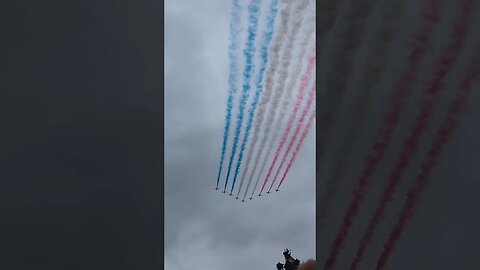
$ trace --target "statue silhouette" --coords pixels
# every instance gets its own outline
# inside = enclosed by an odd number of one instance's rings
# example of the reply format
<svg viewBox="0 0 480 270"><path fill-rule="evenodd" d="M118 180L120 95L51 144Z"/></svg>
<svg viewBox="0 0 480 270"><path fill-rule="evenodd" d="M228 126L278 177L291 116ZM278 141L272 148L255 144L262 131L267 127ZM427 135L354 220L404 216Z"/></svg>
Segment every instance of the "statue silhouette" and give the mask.
<svg viewBox="0 0 480 270"><path fill-rule="evenodd" d="M300 264L300 260L297 259L292 257L291 255L291 251L289 249L285 249L283 253L285 260L285 264L277 263L276 268L277 266L277 270L298 270Z"/></svg>

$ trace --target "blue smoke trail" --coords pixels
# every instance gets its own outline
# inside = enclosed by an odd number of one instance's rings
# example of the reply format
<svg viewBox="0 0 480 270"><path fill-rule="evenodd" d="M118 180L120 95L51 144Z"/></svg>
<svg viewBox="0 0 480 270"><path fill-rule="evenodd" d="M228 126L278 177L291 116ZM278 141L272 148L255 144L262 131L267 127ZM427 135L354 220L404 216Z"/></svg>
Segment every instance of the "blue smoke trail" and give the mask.
<svg viewBox="0 0 480 270"><path fill-rule="evenodd" d="M228 94L226 114L224 131L222 148L221 149L221 155L219 168L216 185L216 189L218 189L219 182L225 157L226 148L229 134L232 110L234 97L237 91L236 82L238 78L238 73L239 73L237 52L238 48L238 42L237 38L240 32L240 19L241 7L238 0L233 0L231 9L230 34L229 56L230 62L229 68L230 68L228 83Z"/></svg>
<svg viewBox="0 0 480 270"><path fill-rule="evenodd" d="M224 192L225 192L227 186L230 173L233 161L235 155L241 128L243 123L243 114L247 100L249 96L250 86L250 82L252 78L253 68L253 56L255 52L255 48L254 46L260 9L260 0L252 0L248 6L248 11L249 15L248 20L248 36L247 38L246 47L243 52L246 58L246 63L245 68L243 74L244 79L241 98L238 112L232 151L229 162L227 174L225 183Z"/></svg>
<svg viewBox="0 0 480 270"><path fill-rule="evenodd" d="M274 26L276 16L278 9L278 0L272 0L270 5L270 9L269 14L267 18L267 22L266 31L264 32L263 39L260 50L260 65L259 72L257 77L256 86L256 90L251 106L249 110L249 117L247 121L246 127L246 131L243 138L241 146L233 180L232 185L231 192L233 192L237 177L240 169L241 163L243 159L243 154L246 147L252 126L253 121L258 102L263 89L263 78L264 72L266 68L268 60L268 49L271 42L273 36ZM241 180L239 192L242 187L242 182Z"/></svg>

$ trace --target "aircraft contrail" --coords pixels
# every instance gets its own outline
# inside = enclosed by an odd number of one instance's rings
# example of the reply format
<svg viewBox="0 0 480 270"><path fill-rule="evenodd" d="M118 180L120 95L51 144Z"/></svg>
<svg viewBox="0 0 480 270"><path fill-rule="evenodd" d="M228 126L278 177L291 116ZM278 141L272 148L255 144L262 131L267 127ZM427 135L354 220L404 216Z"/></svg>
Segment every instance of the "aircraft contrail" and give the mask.
<svg viewBox="0 0 480 270"><path fill-rule="evenodd" d="M273 98L268 112L266 115L267 119L263 128L263 137L260 144L256 160L263 154L266 143L270 135L271 128L278 110L279 104L285 89L285 83L288 77L288 73L292 57L292 53L296 37L302 25L303 14L308 6L309 2L308 0L300 0L293 10L292 22L289 26L289 29L287 33L284 37L284 43L283 54L281 58L280 65L277 76L277 84L273 91Z"/></svg>
<svg viewBox="0 0 480 270"><path fill-rule="evenodd" d="M317 233L321 234L325 227L331 208L333 199L336 195L339 188L344 180L344 176L349 159L354 146L358 139L358 133L364 125L369 111L369 98L371 97L373 88L379 88L378 84L388 60L389 52L391 50L392 40L395 33L394 28L403 11L404 0L394 0L390 1L383 1L377 7L380 12L374 12L377 16L372 16L368 19L366 32L363 42L356 55L353 65L353 72L352 77L348 80L347 91L351 92L352 100L345 105L352 112L345 121L340 121L342 126L334 126L338 130L345 131L346 135L342 136L340 141L340 145L333 153L333 158L326 154L317 161L318 167L322 167L328 161L325 159L332 159L332 167L329 174L323 173L321 169L317 169L317 173L322 177L328 175L322 184L324 191L317 209Z"/></svg>
<svg viewBox="0 0 480 270"><path fill-rule="evenodd" d="M315 66L316 56L316 47L314 46L308 61L307 69L303 75L302 74L301 83L297 97L297 101L294 106L293 111L289 119L287 124L287 128L282 135L279 146L276 152L272 163L270 167L266 176L259 195L260 196L270 176L282 149L286 141L292 125L300 106L301 100L303 100L304 94L309 81L312 76L313 70Z"/></svg>
<svg viewBox="0 0 480 270"><path fill-rule="evenodd" d="M425 160L422 165L420 173L417 175L415 184L410 189L407 194L403 207L397 222L391 230L387 241L376 265L376 270L380 270L384 269L387 261L397 242L414 213L414 208L417 200L428 184L430 174L442 152L444 147L448 142L459 121L461 114L470 94L472 83L477 80L480 72L480 59L477 58L472 69L468 72L466 77L462 81L459 89L455 98L450 104L449 110L445 119L437 133Z"/></svg>
<svg viewBox="0 0 480 270"><path fill-rule="evenodd" d="M313 33L315 26L314 20L317 18L317 45L322 44L330 31L335 18L336 13L341 1L320 0L315 2L320 7L316 9L321 13L316 13L316 15L312 16L312 22L304 25L312 26L305 31L307 33ZM287 95L284 99L280 113L280 115L273 133L273 138L270 140L265 157L262 162L260 168L254 188L251 194L252 197L257 186L266 168L268 159L274 150L274 144L276 143L281 131L283 121L290 103L292 91L288 91ZM298 77L302 69L302 60L306 52L309 38L309 35L305 35L304 39L301 43L301 48L296 67L293 70L293 74L289 79L290 81L286 89L293 89L297 82ZM260 156L258 156L254 165L254 168L249 178L252 179L257 166L259 162Z"/></svg>
<svg viewBox="0 0 480 270"><path fill-rule="evenodd" d="M314 85L309 92L307 97L307 101L302 111L299 119L297 123L290 142L287 146L286 150L282 159L272 182L267 192L270 193L271 189L276 181L281 170L297 138L300 134L300 130L307 114L311 107L314 103L316 91L315 80L313 83ZM293 125L293 121L287 125L286 129L291 129ZM296 101L299 102L299 100ZM294 105L297 106L297 104Z"/></svg>
<svg viewBox="0 0 480 270"><path fill-rule="evenodd" d="M232 185L231 192L233 192L235 183L238 175L242 160L244 151L246 147L252 126L253 120L259 99L263 89L263 77L266 67L268 59L268 48L272 39L274 27L275 20L278 9L278 0L272 0L270 5L270 9L268 14L267 21L266 29L263 36L263 39L260 50L260 65L256 83L256 89L252 103L250 108L247 122L246 126L246 130L243 138L236 167ZM242 177L238 191L237 198L238 200L238 195L241 191L244 180ZM249 167L248 161L244 171Z"/></svg>
<svg viewBox="0 0 480 270"><path fill-rule="evenodd" d="M237 52L238 54L238 38L240 31L240 19L241 7L238 0L233 0L231 10L231 19L229 28L230 32L230 38L229 36L230 43L228 52L230 64L229 64L228 93L227 105L225 123L223 139L221 150L221 154L218 174L217 176L216 189L218 189L220 179L223 166L228 138L230 130L231 117L232 111L233 103L237 90L236 82L237 84L239 70L238 59Z"/></svg>
<svg viewBox="0 0 480 270"><path fill-rule="evenodd" d="M280 182L277 188L277 192L285 179L297 157L301 147L303 144L306 137L312 126L316 116L316 110L314 109L309 119L307 126L302 134L301 138L294 151L291 159L289 162Z"/></svg>
<svg viewBox="0 0 480 270"><path fill-rule="evenodd" d="M314 109L308 121L303 133L302 134L295 148L291 158L283 174L280 182L276 190L277 192L284 181L292 166L295 161L300 149L304 142L307 135L313 124L313 120L315 119L316 115L316 109ZM313 88L315 89L311 90L315 93L316 89L315 90L316 85L314 84Z"/></svg>
<svg viewBox="0 0 480 270"><path fill-rule="evenodd" d="M263 92L254 121L254 126L252 142L247 154L246 168L248 168L257 142L261 126L263 122L265 110L271 98L273 90L273 77L279 64L279 54L283 44L283 34L288 31L288 25L291 9L291 0L284 0L283 2L284 6L280 13L280 25L276 31L277 33L274 37L270 50L270 56L267 70L265 76L265 83ZM249 180L246 189L246 193L250 185L251 180Z"/></svg>
<svg viewBox="0 0 480 270"><path fill-rule="evenodd" d="M381 198L369 223L367 230L361 239L360 244L351 267L352 270L357 269L358 265L362 259L363 255L373 236L382 215L386 207L393 197L405 171L417 150L420 137L427 127L434 108L437 97L443 88L443 82L446 75L449 72L456 62L465 39L468 29L468 23L470 22L471 8L471 0L467 2L460 1L462 13L459 16L460 21L456 26L453 34L454 38L447 48L445 53L440 60L433 79L423 94L422 102L420 106L420 110L415 119L409 135L404 142L402 148L401 152L390 175L389 179L381 196Z"/></svg>
<svg viewBox="0 0 480 270"><path fill-rule="evenodd" d="M269 142L267 147L267 151L261 164L258 176L257 181L258 182L266 168L269 158L274 149L274 145L277 141L281 133L281 129L283 126L285 117L288 111L290 104L292 98L293 90L298 80L299 75L302 70L303 63L303 59L306 54L308 42L313 35L315 28L315 14L309 18L309 20L304 24L307 28L305 31L304 38L300 44L299 53L297 57L296 56L297 61L296 65L292 72L293 72L289 77L289 81L286 88L287 92L286 92L279 110L279 115L275 122L276 122L272 138L268 140ZM249 178L253 178L255 172L260 161L261 155L257 155L255 164L251 174Z"/></svg>
<svg viewBox="0 0 480 270"><path fill-rule="evenodd" d="M246 63L245 68L243 74L243 78L242 95L240 101L233 143L231 156L229 162L226 178L224 189L224 194L227 187L228 181L230 174L233 161L235 155L242 126L243 122L243 115L247 100L248 99L251 86L250 83L252 78L253 72L253 58L255 51L255 40L257 32L257 28L258 20L260 12L260 0L252 0L248 6L248 21L249 25L248 27L246 47L243 51L246 59Z"/></svg>
<svg viewBox="0 0 480 270"><path fill-rule="evenodd" d="M419 64L424 54L431 39L433 31L439 20L439 8L438 0L429 0L427 5L424 9L422 16L426 23L415 36L413 47L409 56L407 68L405 72L402 76L395 90L391 99L392 103L384 117L378 132L378 138L371 147L366 158L366 163L359 178L352 197L351 202L343 219L339 230L331 247L328 258L325 263L324 269L332 269L341 250L342 244L346 237L352 225L358 211L359 206L369 186L370 179L379 163L383 158L386 148L390 141L390 137L397 125L403 105L412 87L411 87L416 80L416 75Z"/></svg>

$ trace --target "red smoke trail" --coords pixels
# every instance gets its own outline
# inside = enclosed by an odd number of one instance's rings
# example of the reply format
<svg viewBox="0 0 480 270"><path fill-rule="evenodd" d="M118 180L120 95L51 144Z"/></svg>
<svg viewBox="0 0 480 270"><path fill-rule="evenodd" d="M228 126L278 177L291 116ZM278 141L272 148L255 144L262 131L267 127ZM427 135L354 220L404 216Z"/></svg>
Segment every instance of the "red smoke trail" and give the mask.
<svg viewBox="0 0 480 270"><path fill-rule="evenodd" d="M424 93L420 111L416 118L409 135L404 142L401 153L389 178L389 181L384 190L380 201L371 219L368 227L362 238L353 262L351 266L351 270L355 270L362 259L364 253L373 236L377 226L387 205L391 200L404 173L417 149L420 137L427 126L434 107L435 98L442 89L445 76L454 64L458 56L467 31L467 26L469 21L470 9L467 3L462 2L462 12L460 15L460 21L455 28L453 41L448 47L445 55L441 58L439 66L431 83Z"/></svg>
<svg viewBox="0 0 480 270"><path fill-rule="evenodd" d="M259 195L262 193L276 163L278 159L280 153L287 139L289 133L291 129L295 118L305 94L305 91L316 63L316 46L314 46L308 62L307 68L306 72L302 75L301 79L301 83L298 94L297 93L297 98L292 114L289 119L287 123L287 127L281 137L279 146L276 151L274 158L266 176Z"/></svg>
<svg viewBox="0 0 480 270"><path fill-rule="evenodd" d="M359 179L356 187L352 195L352 199L348 209L343 219L341 226L331 247L329 255L324 265L324 269L332 269L341 250L342 244L348 233L352 225L360 204L369 186L370 179L379 163L383 157L393 131L397 125L403 104L411 89L412 84L415 82L418 65L424 54L430 41L434 26L439 22L439 6L437 0L431 0L427 6L422 10L422 16L426 23L414 38L413 48L409 56L407 69L401 78L392 96L390 109L385 116L380 127L377 141L373 144L366 158L366 164Z"/></svg>
<svg viewBox="0 0 480 270"><path fill-rule="evenodd" d="M294 151L291 159L289 162L280 182L277 188L277 192L278 191L286 176L290 170L299 152L300 148L302 145L310 129L311 128L316 115L316 110L314 109L312 114L308 120L307 126L302 134L300 139Z"/></svg>
<svg viewBox="0 0 480 270"><path fill-rule="evenodd" d="M377 263L376 270L384 269L388 258L395 246L396 242L401 235L405 227L414 214L414 207L417 200L428 184L429 176L437 161L445 145L448 141L452 133L456 127L468 97L471 91L471 86L474 80L477 79L480 72L480 59L475 59L477 60L462 81L455 99L451 102L447 116L439 129L428 153L426 158L422 164L420 173L417 175L416 182L409 191L402 210L400 214L397 222L391 231L389 237L382 253Z"/></svg>
<svg viewBox="0 0 480 270"><path fill-rule="evenodd" d="M302 111L301 116L298 122L293 135L288 146L283 158L282 159L269 189L267 193L270 193L271 189L272 189L273 185L277 179L281 169L283 166L285 162L288 155L292 149L293 145L296 140L296 139L300 133L300 130L307 114L311 107L315 99L316 89L316 81L314 81L313 84L311 91L309 92L306 105ZM278 187L277 190L278 192Z"/></svg>

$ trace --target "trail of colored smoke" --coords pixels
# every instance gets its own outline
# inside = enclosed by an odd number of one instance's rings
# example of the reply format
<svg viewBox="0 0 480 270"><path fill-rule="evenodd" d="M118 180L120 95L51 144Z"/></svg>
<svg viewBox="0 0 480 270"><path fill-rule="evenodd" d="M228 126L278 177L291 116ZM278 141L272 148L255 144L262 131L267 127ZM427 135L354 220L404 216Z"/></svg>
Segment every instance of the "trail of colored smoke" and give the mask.
<svg viewBox="0 0 480 270"><path fill-rule="evenodd" d="M224 191L226 190L231 170L232 165L236 152L241 129L243 122L243 115L244 111L251 87L250 83L252 78L253 72L253 58L255 51L255 40L257 31L257 27L260 10L260 0L252 0L248 6L248 11L249 15L248 20L249 24L248 29L248 34L247 38L246 47L243 51L246 59L246 63L245 68L243 74L243 81L242 94L239 106L239 110L237 115L237 119L231 155L230 158L225 182Z"/></svg>
<svg viewBox="0 0 480 270"><path fill-rule="evenodd" d="M372 238L383 213L386 207L393 197L400 182L403 174L407 168L418 147L418 143L421 136L428 124L434 108L435 102L437 96L443 88L443 82L446 75L454 65L458 57L464 41L470 16L470 10L469 6L462 6L462 14L460 14L460 21L455 28L453 42L450 44L442 58L433 79L424 93L420 107L420 111L417 115L414 123L410 130L410 134L404 142L401 152L393 170L390 175L389 180L384 190L380 200L370 221L367 229L361 240L360 244L351 267L352 270L356 269L361 261L364 253ZM464 5L469 5L464 2L458 2Z"/></svg>
<svg viewBox="0 0 480 270"><path fill-rule="evenodd" d="M274 27L275 18L278 10L278 0L272 0L270 6L269 15L268 13L266 30L264 33L262 44L260 50L260 66L257 78L256 85L256 89L253 100L251 106L249 110L249 115L246 126L246 130L242 142L232 184L231 192L233 192L236 180L238 175L242 160L244 151L246 147L252 126L256 108L261 94L263 89L263 77L266 66L268 59L268 48L272 39ZM243 177L238 190L237 198L242 188L243 182ZM248 169L248 162L246 167Z"/></svg>
<svg viewBox="0 0 480 270"><path fill-rule="evenodd" d="M316 110L314 109L309 119L306 127L303 133L302 134L300 139L294 151L291 159L289 162L280 182L277 188L277 192L284 181L292 166L295 161L300 149L304 142L308 133L312 126L315 118L316 116Z"/></svg>
<svg viewBox="0 0 480 270"><path fill-rule="evenodd" d="M397 125L404 102L410 91L413 83L415 82L417 69L430 41L434 27L438 22L439 4L434 0L430 0L422 15L427 24L419 32L415 37L412 51L409 56L407 69L401 78L398 85L394 91L391 101L392 103L382 122L378 132L379 138L372 146L366 158L366 164L355 188L351 201L338 232L332 245L327 259L323 269L332 269L341 250L342 245L349 231L358 212L358 209L369 186L370 179L384 155L390 140L391 135Z"/></svg>
<svg viewBox="0 0 480 270"><path fill-rule="evenodd" d="M309 17L307 22L303 23L307 28L303 35L303 39L300 43L298 50L299 52L296 58L297 62L295 67L289 77L289 81L286 87L286 94L284 98L279 111L279 115L276 121L276 125L273 132L273 138L263 138L269 142L267 148L267 152L263 155L264 157L260 167L259 166L263 151L262 145L260 146L259 151L256 156L253 168L250 173L249 184L250 184L258 168L260 169L251 195L252 197L267 165L267 162L274 149L274 145L280 135L283 122L291 102L294 87L296 84L304 63L304 58L307 53L308 43L313 36L315 28L315 13L313 16ZM244 198L246 195L245 191Z"/></svg>
<svg viewBox="0 0 480 270"><path fill-rule="evenodd" d="M285 37L285 47L281 59L281 63L277 78L277 83L274 94L267 117L264 128L263 136L256 159L263 155L265 147L270 138L272 127L276 117L280 110L280 101L284 96L291 63L293 59L293 54L296 37L300 31L298 30L301 28L305 10L308 6L309 2L308 0L303 0L296 2L298 3L293 10L293 16L291 26L289 31ZM267 159L269 156L265 156Z"/></svg>
<svg viewBox="0 0 480 270"><path fill-rule="evenodd" d="M282 103L279 107L277 103L278 111L278 117L275 121L276 123L272 133L273 135L271 139L264 135L264 142L263 146L266 146L266 142L268 141L267 151L264 156L265 157L261 163L260 169L257 178L257 183L259 182L267 166L267 163L274 149L274 145L281 134L281 130L284 124L284 120L291 105L290 105L295 87L302 69L303 64L303 59L307 53L308 43L315 29L315 15L313 15L304 24L307 28L305 31L303 39L300 43L298 56L296 58L297 60L296 65L289 77L288 85L282 91L286 90ZM264 152L262 147L260 147L259 154L258 153L250 177L252 179L256 171L260 162L261 153ZM271 123L273 124L274 120L272 119Z"/></svg>
<svg viewBox="0 0 480 270"><path fill-rule="evenodd" d="M288 31L288 23L290 15L291 5L291 0L283 0L283 7L280 13L279 20L279 25L277 31L278 35L275 35L270 49L270 55L267 69L265 73L265 79L264 88L260 102L258 105L258 109L254 119L254 127L253 131L252 142L247 155L247 164L248 164L255 149L259 134L261 130L261 126L264 120L264 116L266 108L270 101L273 93L273 77L276 72L276 70L279 65L280 51L283 45L283 34ZM251 181L250 179L246 189L246 191L250 185ZM245 167L248 168L248 165Z"/></svg>
<svg viewBox="0 0 480 270"><path fill-rule="evenodd" d="M297 100L294 107L293 111L287 123L287 127L282 135L279 147L278 147L273 160L263 184L259 196L262 193L275 165L277 161L281 151L287 139L295 118L305 94L305 90L312 75L313 70L315 66L316 54L316 48L314 45L311 55L310 55L306 72L302 75L300 88L297 96Z"/></svg>
<svg viewBox="0 0 480 270"><path fill-rule="evenodd" d="M315 81L314 80L312 90L308 93L307 101L306 105L302 111L301 114L299 121L298 121L292 137L288 145L284 155L282 159L272 182L267 192L268 193L270 193L271 189L276 181L281 170L289 154L292 149L294 143L295 143L296 139L300 134L300 130L307 114L309 110L313 104L315 99L316 89ZM291 126L287 126L286 129L290 129L293 127ZM293 125L293 121L292 123L288 123L292 125Z"/></svg>
<svg viewBox="0 0 480 270"><path fill-rule="evenodd" d="M425 189L428 183L430 174L442 152L444 147L449 140L451 135L457 126L460 119L461 114L466 103L471 90L472 83L477 80L480 72L480 59L476 59L473 67L467 72L467 76L462 80L460 87L455 98L451 103L446 118L439 129L428 153L426 158L422 164L420 173L417 175L415 184L409 190L401 212L396 223L392 229L376 266L375 270L380 270L384 269L387 261L397 242L404 230L407 224L413 216L416 202L421 194Z"/></svg>
<svg viewBox="0 0 480 270"><path fill-rule="evenodd" d="M216 187L218 190L218 187L224 162L226 149L230 128L231 118L233 103L237 90L236 82L237 82L239 69L237 53L239 43L237 38L240 32L240 16L241 8L239 4L239 0L233 0L231 10L230 32L229 59L230 63L229 65L228 94L226 113L224 132L223 137L223 141L221 149L221 154L218 174L217 177Z"/></svg>
<svg viewBox="0 0 480 270"><path fill-rule="evenodd" d="M267 115L266 113L267 119L265 123L265 127L262 129L263 135L259 148L256 155L254 165L251 171L248 186L249 187L251 183L258 166L259 161L264 152L265 147L271 133L271 129L278 110L280 101L285 91L285 84L288 74L290 63L293 58L292 53L297 34L302 25L303 15L309 4L309 0L302 0L300 1L295 1L298 2L293 11L293 17L292 22L289 26L284 37L285 43L284 52L281 58L281 62L277 77L277 87L272 90L274 94ZM243 172L242 180L246 175L246 171ZM268 159L269 155L265 155L265 160ZM313 20L311 25L313 30L314 25ZM247 196L245 191L244 198ZM255 187L256 189L257 184L256 182ZM249 162L252 159L248 159Z"/></svg>

